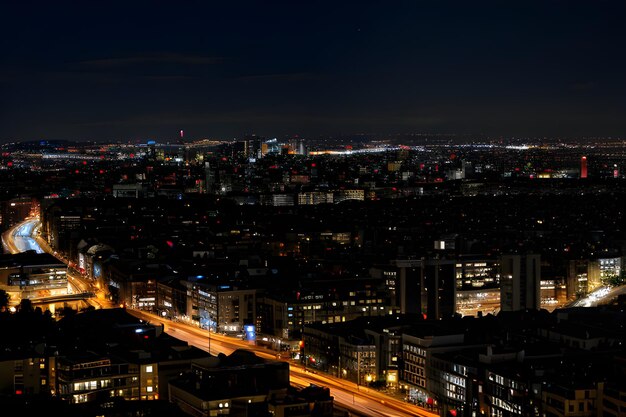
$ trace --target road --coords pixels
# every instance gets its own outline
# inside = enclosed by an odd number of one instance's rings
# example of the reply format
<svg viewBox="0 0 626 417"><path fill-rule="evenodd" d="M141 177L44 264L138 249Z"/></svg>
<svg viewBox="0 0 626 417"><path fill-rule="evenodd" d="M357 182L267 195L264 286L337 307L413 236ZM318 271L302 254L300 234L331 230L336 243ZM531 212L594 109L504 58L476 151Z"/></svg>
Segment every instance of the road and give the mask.
<svg viewBox="0 0 626 417"><path fill-rule="evenodd" d="M616 287L612 288L608 287L601 287L586 296L572 302L565 307L594 307L605 304L609 303L620 295L626 294L626 285Z"/></svg>
<svg viewBox="0 0 626 417"><path fill-rule="evenodd" d="M49 253L54 256L62 262L68 265L68 260L63 258L60 254L52 250L48 244L44 240L39 237L33 237L39 225L39 220L36 218L27 218L27 219L11 228L2 235L2 243L5 250L12 254L23 252L29 250L33 250L39 253ZM81 276L74 268L68 267L68 288L69 300L76 298L86 301L88 304L96 308L103 308L112 307L111 303L106 297L103 291L96 287ZM93 297L85 299L84 294L88 293L93 294ZM71 297L71 294L83 294L83 296L75 297ZM61 295L61 301L65 301Z"/></svg>
<svg viewBox="0 0 626 417"><path fill-rule="evenodd" d="M357 415L372 416L405 417L412 416L435 417L436 414L366 387L358 386L354 383L325 374L312 372L293 362L288 360L290 367L290 381L297 385L306 386L312 384L326 386L330 389L337 405ZM181 322L174 322L144 311L127 309L129 313L143 320L156 325L162 325L168 334L215 355L220 353L231 354L234 350L243 348L251 351L263 358L277 360L276 352L255 345L245 341L210 332Z"/></svg>
<svg viewBox="0 0 626 417"><path fill-rule="evenodd" d="M305 386L312 384L329 387L337 405L350 411L353 415L391 417L434 417L438 415L413 405L351 382L320 373L314 373L293 362L289 362L290 366L290 381L296 385ZM128 312L143 320L159 325L163 325L165 331L172 336L215 355L222 353L229 354L237 349L244 348L252 351L259 356L268 359L277 360L276 352L255 345L245 341L210 332L182 322L174 322L144 311L127 309ZM38 223L38 219L27 219L3 235L3 244L12 253L33 249L40 253L46 251L66 263L69 262L55 252L41 239L32 238L32 234ZM94 292L98 296L88 301L98 308L114 307L105 297L103 292L72 268L68 266L68 282L74 293Z"/></svg>
<svg viewBox="0 0 626 417"><path fill-rule="evenodd" d="M23 252L30 250L34 250L38 253L43 253L44 251L37 243L32 236L34 230L38 223L38 219L29 218L13 227L2 235L2 243L5 250L12 254Z"/></svg>
<svg viewBox="0 0 626 417"><path fill-rule="evenodd" d="M375 391L338 378L304 369L300 364L290 362L290 380L294 385L305 386L315 384L329 387L337 405L356 415L371 416L406 417L411 416L436 417L436 414ZM209 332L181 322L174 322L149 313L137 310L126 310L140 319L163 326L165 331L172 336L187 342L214 355L221 353L229 354L240 348L249 349L262 358L277 360L276 353L244 341ZM40 238L36 239L31 236L38 225L38 220L30 218L19 224L2 235L2 244L6 251L13 253L34 250L39 253L48 252L64 262L69 262L57 254ZM97 288L77 271L68 267L68 281L74 293L95 292L97 297L89 301L97 308L108 308L113 307L102 290ZM609 302L619 295L626 293L626 285L611 289L604 286L585 297L571 303L566 307L591 307Z"/></svg>

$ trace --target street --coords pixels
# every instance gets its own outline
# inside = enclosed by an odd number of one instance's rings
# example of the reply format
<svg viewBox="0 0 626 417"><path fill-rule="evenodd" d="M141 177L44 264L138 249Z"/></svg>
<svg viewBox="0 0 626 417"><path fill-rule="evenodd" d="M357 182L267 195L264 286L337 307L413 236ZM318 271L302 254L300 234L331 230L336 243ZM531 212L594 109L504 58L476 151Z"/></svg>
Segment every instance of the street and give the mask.
<svg viewBox="0 0 626 417"><path fill-rule="evenodd" d="M325 374L313 372L292 361L288 361L290 365L290 381L297 386L319 385L329 387L338 407L349 410L353 415L396 417L436 417L436 414L363 386ZM129 313L140 319L156 325L162 325L166 333L214 355L221 353L229 354L238 349L247 349L266 359L276 360L276 352L257 346L246 341L214 333L180 322L175 322L144 311L127 309ZM38 219L27 219L2 235L3 244L12 254L31 249L40 253L47 252L68 264L68 261L56 253L40 238L33 238L30 234L37 228ZM104 298L103 289L96 288L72 268L68 270L68 282L73 292L93 291L97 296L88 300L95 308L110 308L115 307L110 301Z"/></svg>

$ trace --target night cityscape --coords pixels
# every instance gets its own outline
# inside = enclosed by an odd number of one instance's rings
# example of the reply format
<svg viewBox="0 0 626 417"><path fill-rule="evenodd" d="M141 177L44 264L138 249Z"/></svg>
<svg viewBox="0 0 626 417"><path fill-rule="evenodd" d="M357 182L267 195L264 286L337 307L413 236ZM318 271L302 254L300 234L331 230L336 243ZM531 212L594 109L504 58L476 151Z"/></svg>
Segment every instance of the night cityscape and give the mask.
<svg viewBox="0 0 626 417"><path fill-rule="evenodd" d="M498 2L249 2L68 2L0 4L3 55L0 59L0 405L1 415L93 417L193 416L326 417L613 417L626 416L626 82L623 76L626 3L548 0L514 4Z"/></svg>

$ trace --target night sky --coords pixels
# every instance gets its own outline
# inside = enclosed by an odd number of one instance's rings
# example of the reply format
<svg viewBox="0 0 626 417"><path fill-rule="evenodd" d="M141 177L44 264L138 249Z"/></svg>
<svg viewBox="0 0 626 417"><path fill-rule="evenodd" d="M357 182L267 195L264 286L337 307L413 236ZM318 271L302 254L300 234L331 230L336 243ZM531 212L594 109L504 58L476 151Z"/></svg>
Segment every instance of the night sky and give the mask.
<svg viewBox="0 0 626 417"><path fill-rule="evenodd" d="M234 138L250 132L266 136L372 133L389 134L413 132L479 134L494 136L547 136L626 135L626 2L622 1L434 1L252 1L41 1L37 2L0 0L0 141L45 139L108 140L167 139L184 129L188 138Z"/></svg>

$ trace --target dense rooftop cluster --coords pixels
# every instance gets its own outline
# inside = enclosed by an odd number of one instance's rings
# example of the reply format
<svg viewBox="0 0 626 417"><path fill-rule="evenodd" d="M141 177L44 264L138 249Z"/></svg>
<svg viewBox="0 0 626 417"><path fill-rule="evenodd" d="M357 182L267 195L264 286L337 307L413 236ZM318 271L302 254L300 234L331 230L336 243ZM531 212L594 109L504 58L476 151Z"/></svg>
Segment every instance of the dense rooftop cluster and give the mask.
<svg viewBox="0 0 626 417"><path fill-rule="evenodd" d="M360 384L377 382L443 413L495 412L499 415L524 415L553 405L555 391L535 389L537 384L560 384L570 370L606 361L617 371L622 355L623 299L617 291L601 302L618 306L586 313L556 308L597 301L613 287L624 284L626 185L623 172L626 158L619 140L588 147L575 143L451 142L444 138L429 141L415 137L401 145L398 138L340 146L340 140L269 139L251 136L235 141L201 141L192 143L92 144L83 146L59 142L6 145L0 158L1 220L4 230L27 217L41 219L36 236L69 266L55 266L54 275L75 274L103 291L115 305L149 312L216 332L242 337L251 326L259 343L285 352L302 364ZM16 307L22 298L39 303L54 291L46 276L53 272L43 256L32 254L1 259L0 287L10 295L8 307ZM589 379L595 393L610 396L617 377ZM502 378L529 391L512 399L506 396ZM190 373L178 388L204 384ZM465 380L454 398L442 387ZM428 351L435 338L449 348ZM40 312L41 323L50 323L53 315ZM78 331L70 338L81 341L87 336ZM563 369L545 360L559 358ZM196 376L208 371L198 364ZM197 402L210 401L198 392ZM492 396L478 395L479 386Z"/></svg>

